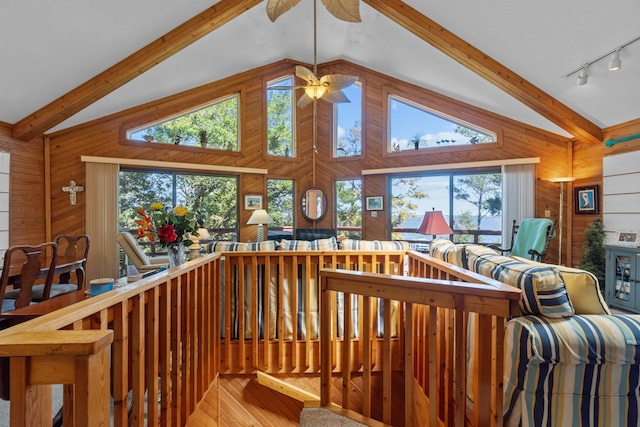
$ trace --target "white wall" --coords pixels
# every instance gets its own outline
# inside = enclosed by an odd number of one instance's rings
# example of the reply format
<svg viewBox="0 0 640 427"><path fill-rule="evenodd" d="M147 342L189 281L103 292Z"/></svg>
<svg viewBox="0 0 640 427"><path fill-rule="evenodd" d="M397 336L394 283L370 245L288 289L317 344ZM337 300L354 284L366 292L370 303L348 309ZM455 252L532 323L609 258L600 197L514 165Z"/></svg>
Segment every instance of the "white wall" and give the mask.
<svg viewBox="0 0 640 427"><path fill-rule="evenodd" d="M606 235L606 244L617 244L618 232L637 232L640 240L640 151L636 151L603 158L603 219Z"/></svg>

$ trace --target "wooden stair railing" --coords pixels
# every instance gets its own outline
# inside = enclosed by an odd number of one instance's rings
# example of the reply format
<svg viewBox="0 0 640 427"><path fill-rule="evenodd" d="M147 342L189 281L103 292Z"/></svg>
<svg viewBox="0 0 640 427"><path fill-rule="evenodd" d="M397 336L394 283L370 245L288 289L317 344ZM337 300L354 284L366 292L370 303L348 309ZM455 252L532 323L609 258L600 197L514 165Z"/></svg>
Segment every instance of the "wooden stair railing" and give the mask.
<svg viewBox="0 0 640 427"><path fill-rule="evenodd" d="M352 349L361 346L363 364L356 370L362 371L364 388L362 398L363 416L371 416L372 398L370 385L372 369L376 359L373 352L371 327L363 329L356 341L352 336L349 304L355 294L361 302L364 325L374 325L371 315L374 301L379 298L384 300L384 320L382 420L386 424L391 424L392 410L391 382L393 353L391 342L395 338L400 343L405 379L404 412L405 418L400 425L502 426L502 383L503 379L504 325L507 318L518 313L519 290L414 252L409 252L409 275L413 277L329 269L321 269L321 407L331 405L329 384L334 373L341 372L343 385L342 408L350 409ZM345 304L344 327L344 341L340 357L336 357L334 333L337 323L333 301L335 292L343 292ZM393 301L398 301L398 317L412 320L404 323L396 338L392 337L391 322Z"/></svg>
<svg viewBox="0 0 640 427"><path fill-rule="evenodd" d="M113 332L109 330L76 331L70 330L59 330L55 331L21 333L0 337L0 356L10 357L10 381L11 397L10 426L15 427L23 427L51 425L52 419L51 394L51 384L70 384L74 395L72 409L74 423L67 419L65 424L77 427L104 426L109 424L110 412L110 345L113 341Z"/></svg>

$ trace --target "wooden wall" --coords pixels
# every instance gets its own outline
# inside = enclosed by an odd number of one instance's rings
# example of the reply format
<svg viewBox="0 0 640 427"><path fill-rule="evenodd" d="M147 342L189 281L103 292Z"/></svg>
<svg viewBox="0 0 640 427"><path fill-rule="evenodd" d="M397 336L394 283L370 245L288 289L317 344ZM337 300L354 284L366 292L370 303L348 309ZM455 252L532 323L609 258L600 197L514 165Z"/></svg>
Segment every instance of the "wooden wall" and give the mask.
<svg viewBox="0 0 640 427"><path fill-rule="evenodd" d="M312 106L296 110L298 147L296 158L288 159L265 156L266 142L264 96L267 82L288 73L293 75L295 63L286 60L240 74L176 95L140 106L88 123L50 135L52 234L83 232L84 193L78 194L78 206L69 206L69 196L60 189L72 179L80 184L84 182L81 155L193 163L200 164L267 168L268 175L244 174L240 176L240 194L266 194L266 178L287 178L295 180L295 196L298 201L305 188L313 183ZM335 72L358 76L363 85L364 107L363 130L363 155L355 159L331 159L332 123L332 104L318 101L318 151L315 172L315 183L326 190L331 207L334 199L333 188L334 180L361 177L361 170L368 169L535 157L542 159L536 170L536 216L543 216L546 209L551 210L551 217L557 217L559 193L558 185L550 183L547 179L570 174L572 152L569 140L462 103L432 92L343 61L338 61L319 67L320 74ZM397 154L386 154L386 97L390 92L498 131L500 144L463 150L453 148ZM241 95L241 153L214 151L200 148L129 142L124 137L125 129L155 121L238 91ZM364 219L364 239L388 239L388 205L376 218L366 215ZM363 180L365 197L383 195L387 205L387 175L369 175ZM256 229L244 225L251 213L240 208L240 240L256 240ZM320 228L332 228L335 220L330 208L328 214L314 226ZM296 228L314 227L297 211L295 217ZM550 252L553 259L553 246Z"/></svg>
<svg viewBox="0 0 640 427"><path fill-rule="evenodd" d="M47 240L46 223L47 210L45 200L45 154L42 138L37 138L28 142L17 141L11 137L12 131L11 125L0 122L0 151L7 152L11 155L10 163L9 228L9 245L38 243Z"/></svg>

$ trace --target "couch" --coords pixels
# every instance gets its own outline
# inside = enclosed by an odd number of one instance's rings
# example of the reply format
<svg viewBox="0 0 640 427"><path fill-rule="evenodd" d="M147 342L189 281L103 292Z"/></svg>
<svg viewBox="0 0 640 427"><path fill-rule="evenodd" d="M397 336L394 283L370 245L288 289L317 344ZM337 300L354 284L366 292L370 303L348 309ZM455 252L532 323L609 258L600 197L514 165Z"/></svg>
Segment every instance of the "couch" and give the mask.
<svg viewBox="0 0 640 427"><path fill-rule="evenodd" d="M521 258L503 256L483 245L457 244L445 239L435 239L430 246L430 256L519 288L523 291L520 306L521 315L508 320L505 332L504 417L506 426L640 426L640 315L611 314L602 296L597 279L591 273L577 269L535 262Z"/></svg>
<svg viewBox="0 0 640 427"><path fill-rule="evenodd" d="M319 269L326 266L312 263L308 265L301 261L297 264L278 265L268 270L262 264L256 272L256 286L254 287L251 266L245 265L242 273L236 265L228 269L224 268L225 262L223 258L221 271L222 297L221 323L224 338L226 299L230 299L229 333L232 339L239 338L240 316L244 316L244 337L250 339L253 335L251 321L252 309L250 299L244 298L244 310L238 310L236 301L240 299L241 283L243 295L247 295L255 289L260 296L255 307L258 315L262 320L264 310L268 310L269 324L265 326L261 321L258 325L258 339L274 339L281 336L291 340L295 329L298 339L306 339L306 330L311 331L310 339L317 339L319 331ZM247 242L213 241L208 244L208 252L307 252L324 251L331 252L339 250L352 251L376 251L409 250L409 243L400 241L388 241L345 239L339 242L335 236L310 240L295 240L283 239L279 241ZM343 325L342 321L344 302L341 293L337 298L338 327L337 332L338 337L343 337ZM352 300L353 326L354 336L358 330L358 298L354 295ZM382 334L382 318L384 311L383 301L378 300L376 312L379 317L377 334ZM281 306L284 327L279 331L277 322ZM397 302L393 302L391 307L394 317L397 312ZM283 285L282 294L278 288L279 276L281 276ZM311 315L306 318L307 304ZM226 273L230 275L229 280L225 280ZM393 333L397 333L394 322ZM400 274L397 270L389 273ZM313 237L310 233L304 237ZM307 322L312 323L307 329Z"/></svg>

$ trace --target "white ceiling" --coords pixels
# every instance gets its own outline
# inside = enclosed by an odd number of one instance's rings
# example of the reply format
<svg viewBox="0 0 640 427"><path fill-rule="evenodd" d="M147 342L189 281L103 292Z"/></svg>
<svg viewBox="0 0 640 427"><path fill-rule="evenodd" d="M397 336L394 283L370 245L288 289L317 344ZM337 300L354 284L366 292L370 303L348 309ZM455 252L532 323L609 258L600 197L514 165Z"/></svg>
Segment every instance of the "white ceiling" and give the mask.
<svg viewBox="0 0 640 427"><path fill-rule="evenodd" d="M607 71L608 57L591 66L588 85L576 86L577 74L567 79L562 76L606 52L640 35L640 0L473 0L407 0L408 4L600 127L607 127L640 117L640 41L621 50L622 69L614 74ZM3 0L0 9L0 95L0 121L15 123L83 83L217 2L210 0ZM273 23L267 17L264 2L50 130L52 132L286 58L307 63L313 63L313 1L304 0ZM333 18L318 1L318 63L343 59L560 135L569 136L566 132L363 3L361 7L362 23L346 23Z"/></svg>

